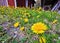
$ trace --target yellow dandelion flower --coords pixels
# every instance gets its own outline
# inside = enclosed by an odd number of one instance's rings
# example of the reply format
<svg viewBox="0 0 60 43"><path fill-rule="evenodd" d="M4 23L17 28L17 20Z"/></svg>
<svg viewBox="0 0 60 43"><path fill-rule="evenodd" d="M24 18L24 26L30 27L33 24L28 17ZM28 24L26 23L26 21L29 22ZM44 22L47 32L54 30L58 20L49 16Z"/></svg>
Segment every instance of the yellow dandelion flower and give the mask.
<svg viewBox="0 0 60 43"><path fill-rule="evenodd" d="M25 17L24 22L28 22L28 18L26 18Z"/></svg>
<svg viewBox="0 0 60 43"><path fill-rule="evenodd" d="M40 8L39 6L38 11L42 10L41 6Z"/></svg>
<svg viewBox="0 0 60 43"><path fill-rule="evenodd" d="M19 26L19 22L15 22L17 23L14 23L14 27L18 27Z"/></svg>
<svg viewBox="0 0 60 43"><path fill-rule="evenodd" d="M44 37L40 37L39 42L42 43L46 43L46 39Z"/></svg>
<svg viewBox="0 0 60 43"><path fill-rule="evenodd" d="M24 27L21 27L20 30L23 31L24 29Z"/></svg>
<svg viewBox="0 0 60 43"><path fill-rule="evenodd" d="M42 9L40 6L39 9Z"/></svg>
<svg viewBox="0 0 60 43"><path fill-rule="evenodd" d="M53 24L57 23L58 20L55 20L51 23Z"/></svg>
<svg viewBox="0 0 60 43"><path fill-rule="evenodd" d="M31 30L35 33L40 34L45 32L46 29L47 31L47 25L43 24L45 23L40 22L38 23L36 23L32 25Z"/></svg>

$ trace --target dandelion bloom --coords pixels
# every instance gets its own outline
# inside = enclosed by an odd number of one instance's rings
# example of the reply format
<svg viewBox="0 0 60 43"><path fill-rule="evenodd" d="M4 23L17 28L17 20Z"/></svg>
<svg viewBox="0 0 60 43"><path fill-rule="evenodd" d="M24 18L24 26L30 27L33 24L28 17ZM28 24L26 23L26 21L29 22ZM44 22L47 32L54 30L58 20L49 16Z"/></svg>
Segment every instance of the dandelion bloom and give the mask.
<svg viewBox="0 0 60 43"><path fill-rule="evenodd" d="M39 6L39 10L42 10L41 6L40 8Z"/></svg>
<svg viewBox="0 0 60 43"><path fill-rule="evenodd" d="M23 31L24 29L24 27L21 27L20 30Z"/></svg>
<svg viewBox="0 0 60 43"><path fill-rule="evenodd" d="M58 20L55 20L51 23L53 24L57 23Z"/></svg>
<svg viewBox="0 0 60 43"><path fill-rule="evenodd" d="M42 43L46 43L46 39L44 37L40 37L39 42Z"/></svg>
<svg viewBox="0 0 60 43"><path fill-rule="evenodd" d="M46 29L47 31L47 25L43 24L45 23L40 22L38 23L36 23L32 25L31 30L35 33L40 34L45 32Z"/></svg>
<svg viewBox="0 0 60 43"><path fill-rule="evenodd" d="M24 22L28 22L28 18L26 18L25 17Z"/></svg>
<svg viewBox="0 0 60 43"><path fill-rule="evenodd" d="M15 22L17 23L14 23L14 27L18 27L19 26L19 22Z"/></svg>

